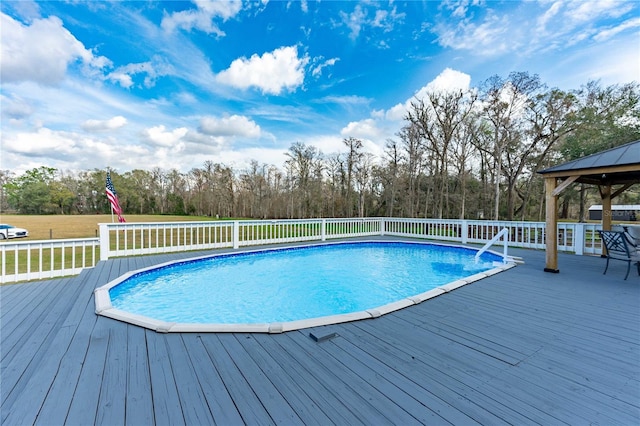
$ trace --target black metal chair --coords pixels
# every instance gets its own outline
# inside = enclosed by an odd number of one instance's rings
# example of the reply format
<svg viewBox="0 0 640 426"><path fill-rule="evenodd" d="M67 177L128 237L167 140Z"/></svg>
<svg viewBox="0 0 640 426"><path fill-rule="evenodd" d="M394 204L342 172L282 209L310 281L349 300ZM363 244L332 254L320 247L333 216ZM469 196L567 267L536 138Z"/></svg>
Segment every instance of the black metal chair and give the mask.
<svg viewBox="0 0 640 426"><path fill-rule="evenodd" d="M615 259L625 261L627 262L627 272L625 276L625 281L628 277L630 268L632 262L636 262L638 267L638 273L640 276L640 247L634 245L632 241L628 239L625 232L615 231L609 231L599 230L598 232L604 245L605 245L607 253L607 261L604 273L606 274L609 264L609 259Z"/></svg>

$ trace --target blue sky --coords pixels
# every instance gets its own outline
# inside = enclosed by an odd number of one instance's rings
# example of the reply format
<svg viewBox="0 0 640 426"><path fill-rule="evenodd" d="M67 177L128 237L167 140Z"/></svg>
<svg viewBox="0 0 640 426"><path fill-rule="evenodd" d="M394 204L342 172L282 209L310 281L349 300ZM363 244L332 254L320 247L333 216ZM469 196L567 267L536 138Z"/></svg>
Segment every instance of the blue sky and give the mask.
<svg viewBox="0 0 640 426"><path fill-rule="evenodd" d="M326 155L344 151L342 139L353 136L363 140L365 149L378 156L400 128L407 104L421 91L475 86L494 74L506 77L512 70L539 74L545 84L565 90L576 89L593 79L605 85L640 81L640 3L632 1L482 1L282 1L112 1L1 1L1 146L0 169L16 173L42 166L72 171L111 167L120 172L158 167L186 172L210 159L242 171L251 160L282 167L287 150L295 141L315 146Z"/></svg>

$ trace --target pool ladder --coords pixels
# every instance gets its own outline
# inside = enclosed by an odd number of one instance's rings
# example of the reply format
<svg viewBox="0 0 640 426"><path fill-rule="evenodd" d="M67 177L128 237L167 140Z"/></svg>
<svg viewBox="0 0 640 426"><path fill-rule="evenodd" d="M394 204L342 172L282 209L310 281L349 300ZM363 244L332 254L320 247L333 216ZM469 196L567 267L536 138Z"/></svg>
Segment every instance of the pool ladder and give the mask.
<svg viewBox="0 0 640 426"><path fill-rule="evenodd" d="M520 264L524 263L521 257L509 256L507 252L509 237L510 229L505 227L488 242L476 253L475 258L475 262L478 263L480 256L485 252L493 245L503 236L503 263L513 263Z"/></svg>

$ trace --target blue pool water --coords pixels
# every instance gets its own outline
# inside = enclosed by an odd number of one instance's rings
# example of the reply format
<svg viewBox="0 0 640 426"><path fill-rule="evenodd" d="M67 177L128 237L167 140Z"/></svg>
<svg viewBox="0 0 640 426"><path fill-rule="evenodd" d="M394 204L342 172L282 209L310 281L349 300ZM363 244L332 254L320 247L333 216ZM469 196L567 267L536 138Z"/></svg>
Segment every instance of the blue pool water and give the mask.
<svg viewBox="0 0 640 426"><path fill-rule="evenodd" d="M136 274L109 290L112 306L118 309L168 322L191 323L245 324L283 322L363 311L409 297L473 274L493 268L493 261L500 261L501 257L491 253L484 253L478 263L473 262L476 250L421 243L370 242L334 244L217 256L184 262Z"/></svg>

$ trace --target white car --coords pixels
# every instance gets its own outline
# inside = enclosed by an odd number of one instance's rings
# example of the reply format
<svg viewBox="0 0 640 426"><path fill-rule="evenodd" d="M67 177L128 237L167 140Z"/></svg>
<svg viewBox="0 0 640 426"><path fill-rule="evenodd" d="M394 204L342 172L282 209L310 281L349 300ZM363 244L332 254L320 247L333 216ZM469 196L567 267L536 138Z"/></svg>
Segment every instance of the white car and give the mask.
<svg viewBox="0 0 640 426"><path fill-rule="evenodd" d="M7 224L0 224L0 240L8 239L13 238L28 237L28 232L26 229L20 228Z"/></svg>

